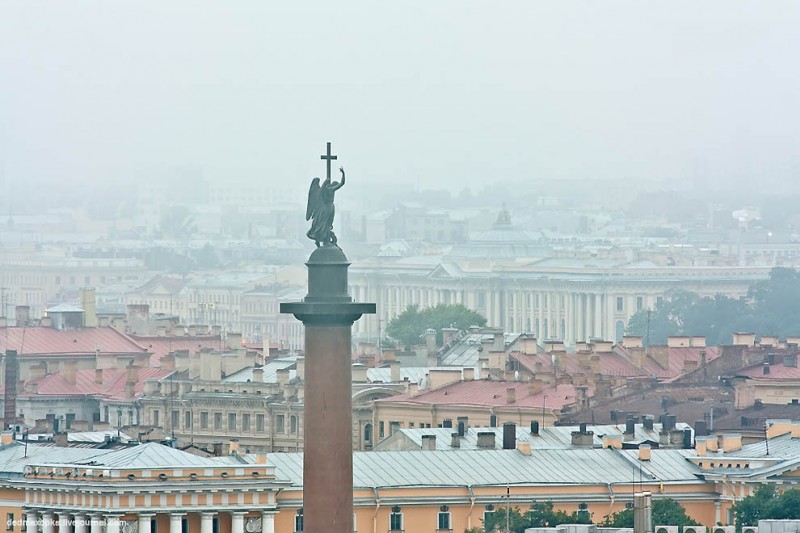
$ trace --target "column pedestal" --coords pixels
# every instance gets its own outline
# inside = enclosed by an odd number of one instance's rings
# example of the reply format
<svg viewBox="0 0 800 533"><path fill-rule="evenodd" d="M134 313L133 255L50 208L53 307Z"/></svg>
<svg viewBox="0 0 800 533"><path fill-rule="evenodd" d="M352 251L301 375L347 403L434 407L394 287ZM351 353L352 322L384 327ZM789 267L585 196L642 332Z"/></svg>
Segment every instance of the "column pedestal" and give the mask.
<svg viewBox="0 0 800 533"><path fill-rule="evenodd" d="M244 533L244 512L233 512L231 515L231 533Z"/></svg>
<svg viewBox="0 0 800 533"><path fill-rule="evenodd" d="M37 525L38 515L37 511L33 510L27 510L26 513L26 530L25 528L26 533L37 533L38 530Z"/></svg>
<svg viewBox="0 0 800 533"><path fill-rule="evenodd" d="M105 533L121 533L121 528L122 524L121 520L122 516L121 514L110 514L106 516L106 524Z"/></svg>
<svg viewBox="0 0 800 533"><path fill-rule="evenodd" d="M88 523L89 521L88 516L84 513L79 513L74 515L74 533L87 533L88 529Z"/></svg>
<svg viewBox="0 0 800 533"><path fill-rule="evenodd" d="M53 512L44 512L42 515L42 533L55 533L55 516Z"/></svg>
<svg viewBox="0 0 800 533"><path fill-rule="evenodd" d="M186 513L170 513L170 533L182 533L182 520Z"/></svg>
<svg viewBox="0 0 800 533"><path fill-rule="evenodd" d="M138 533L151 533L152 529L152 520L156 514L152 513L140 513L138 517Z"/></svg>
<svg viewBox="0 0 800 533"><path fill-rule="evenodd" d="M92 514L90 517L90 533L103 533L103 516L99 514Z"/></svg>

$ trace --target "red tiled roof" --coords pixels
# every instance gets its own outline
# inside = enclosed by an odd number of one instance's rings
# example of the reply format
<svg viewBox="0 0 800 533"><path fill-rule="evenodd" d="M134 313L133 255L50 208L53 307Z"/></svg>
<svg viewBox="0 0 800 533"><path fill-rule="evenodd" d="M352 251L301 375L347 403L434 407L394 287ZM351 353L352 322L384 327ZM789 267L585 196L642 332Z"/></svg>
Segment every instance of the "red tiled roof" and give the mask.
<svg viewBox="0 0 800 533"><path fill-rule="evenodd" d="M765 380L800 380L800 368L785 366L781 363L769 365L769 374L764 374L764 364L758 364L743 369L737 372L738 375L745 376L752 379Z"/></svg>
<svg viewBox="0 0 800 533"><path fill-rule="evenodd" d="M507 406L516 407L560 409L576 401L576 388L570 384L562 384L545 390L538 394L530 394L529 382L514 382L491 380L475 380L458 382L430 391L423 391L412 397L409 393L375 401L385 403L398 403L432 405L465 405L495 407ZM515 389L516 402L508 403L507 398L507 391L510 387Z"/></svg>
<svg viewBox="0 0 800 533"><path fill-rule="evenodd" d="M139 353L147 351L144 347L127 335L111 327L105 327L59 330L47 327L32 327L28 328L9 327L0 329L0 350L12 349L16 350L20 356L33 355L62 355L93 354L98 350L103 353Z"/></svg>
<svg viewBox="0 0 800 533"><path fill-rule="evenodd" d="M223 347L220 335L198 336L173 336L169 337L157 336L143 336L131 335L130 337L146 349L151 353L150 366L159 367L163 357L171 352L180 351L189 351L191 354L197 352L204 348L209 348L215 350L219 350Z"/></svg>
<svg viewBox="0 0 800 533"><path fill-rule="evenodd" d="M38 388L36 394L23 393L19 396L86 396L101 397L112 400L122 400L129 399L126 393L127 370L118 368L103 369L103 384L98 384L95 380L96 373L94 369L81 369L76 372L76 384L71 384L67 381L62 373L51 374L36 381ZM138 379L134 387L134 398L142 395L145 379L160 379L167 376L172 372L156 368L139 368L138 373Z"/></svg>

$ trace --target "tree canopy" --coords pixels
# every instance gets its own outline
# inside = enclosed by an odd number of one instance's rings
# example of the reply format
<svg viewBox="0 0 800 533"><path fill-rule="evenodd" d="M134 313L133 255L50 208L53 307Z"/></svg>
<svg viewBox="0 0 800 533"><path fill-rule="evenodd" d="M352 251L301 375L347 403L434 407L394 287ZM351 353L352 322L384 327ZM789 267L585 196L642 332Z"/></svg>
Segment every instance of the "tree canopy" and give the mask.
<svg viewBox="0 0 800 533"><path fill-rule="evenodd" d="M496 527L498 530L505 531L507 516L508 515L509 532L524 533L525 529L539 527L553 527L560 524L591 524L591 513L584 511L578 511L570 513L560 510L554 510L552 502L534 502L528 511L523 512L517 507L510 509L503 507L497 509L493 512L486 514L486 519L484 523L484 531L494 531Z"/></svg>
<svg viewBox="0 0 800 533"><path fill-rule="evenodd" d="M441 329L451 327L461 330L466 329L473 325L482 326L486 325L486 318L475 311L467 308L460 304L440 304L433 307L422 309L415 305L409 306L399 315L390 321L386 331L387 335L407 347L407 348L421 343L421 338L427 329L434 329L437 333L437 342L442 343Z"/></svg>
<svg viewBox="0 0 800 533"><path fill-rule="evenodd" d="M652 504L652 516L653 526L659 525L680 526L700 525L686 514L685 510L677 501L668 498L654 500ZM634 509L625 509L607 516L602 525L605 527L624 528L634 528Z"/></svg>
<svg viewBox="0 0 800 533"><path fill-rule="evenodd" d="M800 490L795 489L778 492L774 485L761 485L755 493L736 502L733 507L736 519L737 527L757 525L759 520L770 519L800 519Z"/></svg>
<svg viewBox="0 0 800 533"><path fill-rule="evenodd" d="M701 297L694 293L681 290L670 291L652 310L643 309L634 314L628 322L627 334L643 336L647 344L665 344L668 336L680 335L689 336L705 336L709 345L729 344L732 334L738 331L746 331L783 336L794 334L800 327L800 306L795 305L800 299L800 272L786 268L774 268L769 279L752 285L747 298L735 299L720 295L713 297Z"/></svg>

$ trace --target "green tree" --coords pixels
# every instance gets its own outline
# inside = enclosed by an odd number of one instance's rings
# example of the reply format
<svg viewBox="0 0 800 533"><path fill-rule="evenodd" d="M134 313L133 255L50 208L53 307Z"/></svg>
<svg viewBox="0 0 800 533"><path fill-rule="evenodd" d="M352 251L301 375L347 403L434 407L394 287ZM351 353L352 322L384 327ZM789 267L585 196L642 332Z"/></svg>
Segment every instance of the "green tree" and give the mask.
<svg viewBox="0 0 800 533"><path fill-rule="evenodd" d="M421 342L421 338L427 329L434 329L437 333L437 342L442 344L441 329L451 327L461 330L466 329L473 325L482 326L486 325L486 318L475 311L458 304L439 304L439 305L421 310L415 305L408 307L388 324L386 333L408 348Z"/></svg>
<svg viewBox="0 0 800 533"><path fill-rule="evenodd" d="M768 519L800 519L800 491L795 489L778 492L774 485L761 485L754 494L740 500L734 504L733 508L736 519L737 527L757 525L759 520Z"/></svg>
<svg viewBox="0 0 800 533"><path fill-rule="evenodd" d="M672 499L659 499L652 502L652 516L653 526L660 525L676 525L681 527L699 524L686 514L685 509L676 501ZM606 517L602 525L606 527L625 528L630 528L634 527L634 509L625 509Z"/></svg>
<svg viewBox="0 0 800 533"><path fill-rule="evenodd" d="M496 530L505 531L508 514L509 532L524 533L526 528L539 527L553 527L560 524L592 524L590 512L580 511L569 513L562 510L554 510L552 502L534 502L529 509L523 513L519 508L500 508L488 515L484 525L484 530L488 532Z"/></svg>

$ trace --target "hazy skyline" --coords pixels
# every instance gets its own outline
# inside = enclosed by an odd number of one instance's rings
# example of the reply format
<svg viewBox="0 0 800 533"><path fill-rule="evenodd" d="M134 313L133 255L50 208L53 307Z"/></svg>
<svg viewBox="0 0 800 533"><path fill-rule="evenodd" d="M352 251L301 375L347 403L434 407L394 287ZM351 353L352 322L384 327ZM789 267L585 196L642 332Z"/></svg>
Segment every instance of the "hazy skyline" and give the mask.
<svg viewBox="0 0 800 533"><path fill-rule="evenodd" d="M0 7L0 176L2 180L74 185L168 173L177 168L197 168L210 179L298 180L304 189L310 177L325 172L319 156L330 139L353 183L402 181L415 187L482 188L488 181L581 178L671 179L759 185L779 192L790 188L800 175L800 75L795 58L800 46L800 5L796 2L405 2L388 5L371 2L322 3L207 2L1 2Z"/></svg>

